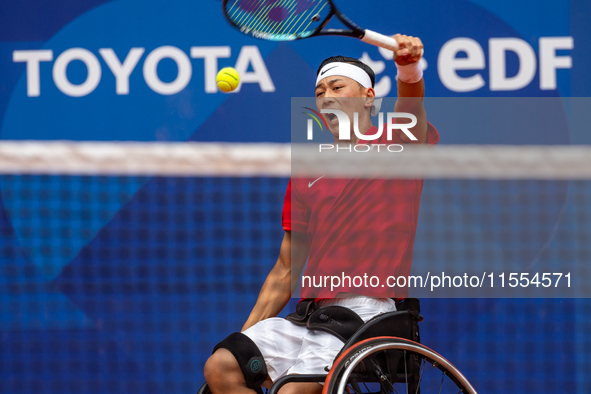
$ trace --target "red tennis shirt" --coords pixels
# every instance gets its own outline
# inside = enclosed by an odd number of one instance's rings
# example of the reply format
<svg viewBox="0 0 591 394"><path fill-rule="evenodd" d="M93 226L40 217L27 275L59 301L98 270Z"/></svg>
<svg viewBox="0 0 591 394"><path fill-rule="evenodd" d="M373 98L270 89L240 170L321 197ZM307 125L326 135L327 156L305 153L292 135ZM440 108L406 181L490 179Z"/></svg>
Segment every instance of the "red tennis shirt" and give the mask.
<svg viewBox="0 0 591 394"><path fill-rule="evenodd" d="M388 286L388 276L408 276L410 273L414 240L416 231L423 179L339 179L320 177L315 179L303 178L293 178L289 181L284 203L282 219L284 230L305 233L308 238L310 247L308 261L301 280L301 297L306 298L334 298L340 293L350 293L375 297L406 298L406 290ZM371 144L404 144L397 134L393 132L393 141L387 141L385 132L379 140L359 142ZM428 123L427 144L436 144L439 140L438 131ZM373 134L378 130L374 125L366 134Z"/></svg>

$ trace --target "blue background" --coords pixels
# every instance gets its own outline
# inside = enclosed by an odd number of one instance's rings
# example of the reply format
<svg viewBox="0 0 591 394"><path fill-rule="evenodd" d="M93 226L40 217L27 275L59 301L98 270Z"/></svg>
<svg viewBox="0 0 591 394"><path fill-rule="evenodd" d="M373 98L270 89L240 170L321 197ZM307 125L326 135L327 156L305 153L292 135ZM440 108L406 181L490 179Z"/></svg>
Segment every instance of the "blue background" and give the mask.
<svg viewBox="0 0 591 394"><path fill-rule="evenodd" d="M240 329L256 299L260 286L276 259L282 235L280 219L287 178L148 178L29 176L10 175L0 178L0 393L194 393L203 380L202 367L214 344L231 332ZM347 38L319 38L289 43L264 42L242 35L224 22L219 1L152 0L78 1L3 0L0 4L0 139L273 142L289 142L290 97L310 97L317 64L330 55L368 56L375 62L383 62L377 80L395 75L395 66L375 48ZM427 95L431 97L589 97L591 81L586 72L591 60L590 4L587 0L451 1L375 2L338 1L339 8L360 25L389 35L398 32L421 37L425 45ZM591 393L591 316L591 303L586 299L423 299L422 306L426 319L421 326L423 342L448 358L471 380L479 392ZM264 93L258 83L245 83L237 94L206 93L203 59L191 59L192 75L187 87L174 95L160 95L149 88L142 73L143 61L152 50L165 45L177 47L188 55L192 46L230 46L231 56L218 59L218 67L234 66L244 46L257 46L275 89ZM572 68L557 70L557 90L539 89L539 59L533 81L516 91L490 91L488 39L504 37L522 38L539 54L539 37L574 37L574 49L559 51L558 55L572 57ZM545 257L554 262L566 257L590 262L588 184L550 184L545 190L559 200L550 202L553 213L564 212L563 216L544 217L544 229L525 252L527 265ZM487 213L465 211L461 198L440 207L437 203L472 184L426 182L414 256L422 261L458 259L468 262L460 235L472 232L472 222L456 218ZM445 88L438 75L437 58L443 44L458 37L471 37L484 49L485 69L457 72L465 78L479 71L487 84L474 92L458 93ZM84 97L70 97L60 91L52 78L52 65L61 52L78 47L87 49L99 59L103 74L96 89ZM112 48L121 60L133 46L146 49L129 80L129 95L116 95L115 78L99 54L99 48ZM54 61L40 63L40 97L28 97L25 64L13 62L13 51L51 49ZM564 129L539 137L542 142L590 144L591 134L583 127L572 127L564 141ZM490 186L492 195L502 187L511 196L539 191L545 184L524 185L512 183ZM82 62L72 62L67 71L71 83L80 84L87 76ZM165 59L157 69L162 81L174 80L177 66ZM525 249L514 243L499 256L518 260ZM507 54L508 76L518 73L517 56ZM588 113L569 113L571 124L583 125ZM547 203L517 213L542 216ZM498 214L495 233L481 236L503 240ZM489 143L488 135L475 134L470 143ZM442 144L459 142L441 130ZM434 234L438 237L429 247L424 240Z"/></svg>

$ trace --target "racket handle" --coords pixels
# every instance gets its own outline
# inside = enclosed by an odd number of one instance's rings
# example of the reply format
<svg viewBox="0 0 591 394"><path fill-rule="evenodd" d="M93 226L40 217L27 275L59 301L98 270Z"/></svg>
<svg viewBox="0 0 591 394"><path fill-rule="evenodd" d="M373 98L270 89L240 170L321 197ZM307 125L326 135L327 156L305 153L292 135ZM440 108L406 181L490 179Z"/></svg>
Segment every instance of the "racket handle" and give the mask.
<svg viewBox="0 0 591 394"><path fill-rule="evenodd" d="M394 51L398 50L399 46L397 41L393 38L370 30L365 30L365 34L361 39L362 41L376 46L385 48Z"/></svg>

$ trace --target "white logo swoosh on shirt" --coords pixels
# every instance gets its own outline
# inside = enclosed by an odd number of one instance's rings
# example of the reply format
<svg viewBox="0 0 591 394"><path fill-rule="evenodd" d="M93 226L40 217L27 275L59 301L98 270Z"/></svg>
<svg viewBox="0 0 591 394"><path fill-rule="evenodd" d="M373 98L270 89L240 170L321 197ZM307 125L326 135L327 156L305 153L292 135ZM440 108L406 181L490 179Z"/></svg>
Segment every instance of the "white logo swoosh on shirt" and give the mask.
<svg viewBox="0 0 591 394"><path fill-rule="evenodd" d="M312 182L309 182L308 186L309 188L315 183L319 180L323 178L324 176L324 175L320 177Z"/></svg>

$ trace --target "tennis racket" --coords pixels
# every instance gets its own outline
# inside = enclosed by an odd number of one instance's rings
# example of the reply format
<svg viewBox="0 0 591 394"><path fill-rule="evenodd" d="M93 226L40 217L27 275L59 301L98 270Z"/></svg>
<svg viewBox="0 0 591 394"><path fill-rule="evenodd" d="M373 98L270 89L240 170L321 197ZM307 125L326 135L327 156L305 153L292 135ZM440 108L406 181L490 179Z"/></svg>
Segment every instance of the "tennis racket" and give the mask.
<svg viewBox="0 0 591 394"><path fill-rule="evenodd" d="M398 42L392 38L358 26L338 10L332 0L223 0L223 12L228 21L243 33L262 39L278 41L288 41L308 38L315 36L343 36L357 38L367 43L394 51L398 50ZM324 28L334 15L349 29Z"/></svg>

